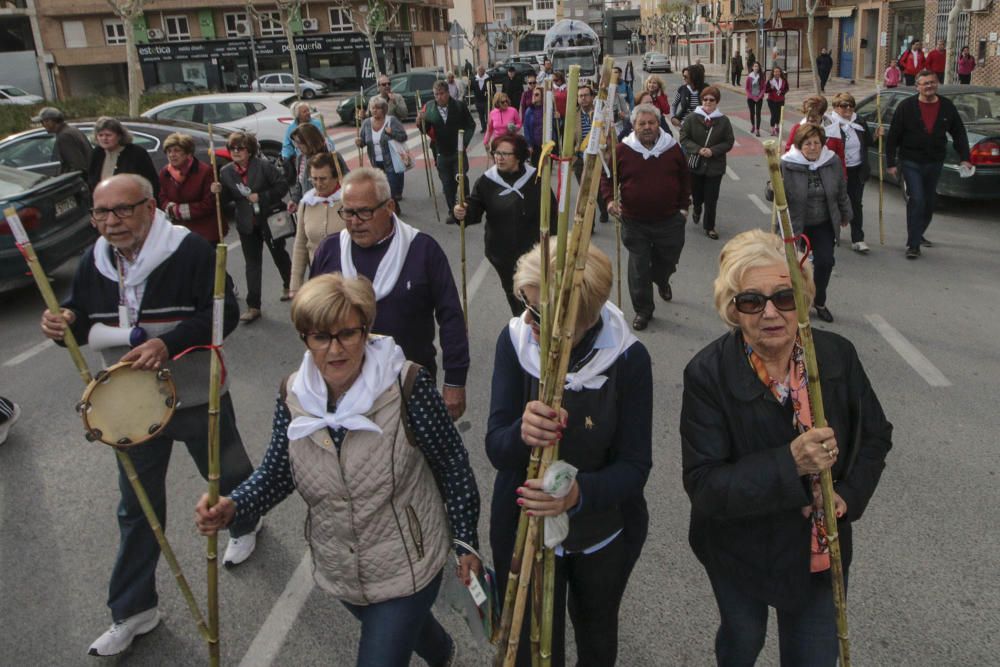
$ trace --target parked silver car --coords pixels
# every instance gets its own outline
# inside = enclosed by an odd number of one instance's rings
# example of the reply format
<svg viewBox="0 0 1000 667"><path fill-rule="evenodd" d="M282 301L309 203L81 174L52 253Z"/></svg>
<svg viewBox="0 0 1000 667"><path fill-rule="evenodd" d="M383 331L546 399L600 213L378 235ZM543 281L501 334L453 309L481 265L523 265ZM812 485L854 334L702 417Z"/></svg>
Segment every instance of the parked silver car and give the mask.
<svg viewBox="0 0 1000 667"><path fill-rule="evenodd" d="M255 91L278 93L295 93L295 88L293 74L282 72L280 73L271 73L262 75L251 83L251 89ZM300 75L299 80L302 98L311 99L327 95L329 91L325 83Z"/></svg>

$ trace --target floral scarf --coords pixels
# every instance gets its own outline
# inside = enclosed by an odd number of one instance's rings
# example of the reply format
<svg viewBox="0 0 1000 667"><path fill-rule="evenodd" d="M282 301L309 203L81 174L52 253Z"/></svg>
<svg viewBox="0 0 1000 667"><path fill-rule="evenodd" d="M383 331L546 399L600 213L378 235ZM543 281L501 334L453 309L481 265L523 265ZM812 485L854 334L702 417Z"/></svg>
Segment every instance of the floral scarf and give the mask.
<svg viewBox="0 0 1000 667"><path fill-rule="evenodd" d="M757 376L769 389L781 405L788 405L790 400L793 410L793 424L800 434L813 428L813 420L807 387L807 375L803 347L797 337L791 357L788 374L784 381L774 380L767 371L764 361L754 352L749 344L745 344L745 350L749 361ZM819 474L810 474L810 483L813 494L810 571L814 573L830 570L830 558Z"/></svg>

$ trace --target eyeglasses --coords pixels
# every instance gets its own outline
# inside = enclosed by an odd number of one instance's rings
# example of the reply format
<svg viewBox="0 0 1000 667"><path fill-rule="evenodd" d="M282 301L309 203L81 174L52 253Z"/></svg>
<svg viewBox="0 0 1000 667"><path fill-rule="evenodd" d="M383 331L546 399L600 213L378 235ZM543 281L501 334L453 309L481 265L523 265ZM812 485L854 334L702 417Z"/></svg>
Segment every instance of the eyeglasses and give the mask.
<svg viewBox="0 0 1000 667"><path fill-rule="evenodd" d="M343 220L348 221L354 217L363 222L370 221L374 216L375 212L387 203L391 199L385 199L374 207L370 208L363 208L353 209L343 208L339 209L338 214Z"/></svg>
<svg viewBox="0 0 1000 667"><path fill-rule="evenodd" d="M717 102L716 98L710 97L702 97L701 100L703 102Z"/></svg>
<svg viewBox="0 0 1000 667"><path fill-rule="evenodd" d="M148 197L132 204L124 204L118 205L112 208L94 208L90 209L91 218L95 221L100 222L106 221L112 212L116 218L122 220L127 219L132 217L136 208L148 201Z"/></svg>
<svg viewBox="0 0 1000 667"><path fill-rule="evenodd" d="M501 105L508 105L510 104L509 100L507 100L503 99L505 100L500 100L499 103Z"/></svg>
<svg viewBox="0 0 1000 667"><path fill-rule="evenodd" d="M528 85L531 86L536 85L536 81L534 80L529 80L525 82L527 86Z"/></svg>
<svg viewBox="0 0 1000 667"><path fill-rule="evenodd" d="M230 152L239 152L248 150L246 146L229 146L228 148Z"/></svg>
<svg viewBox="0 0 1000 667"><path fill-rule="evenodd" d="M513 152L496 150L492 152L493 157L504 158L508 158L513 156L516 154Z"/></svg>
<svg viewBox="0 0 1000 667"><path fill-rule="evenodd" d="M782 289L768 296L752 292L746 292L740 293L733 297L733 302L738 312L745 314L757 314L764 310L768 301L772 302L778 311L794 311L796 307L794 289Z"/></svg>
<svg viewBox="0 0 1000 667"><path fill-rule="evenodd" d="M367 331L367 326L361 326L342 329L336 333L320 332L301 333L300 337L309 350L316 351L329 349L332 341L336 340L342 348L352 347L361 342Z"/></svg>
<svg viewBox="0 0 1000 667"><path fill-rule="evenodd" d="M856 106L852 103L846 102L842 102L835 105L839 108L853 108Z"/></svg>
<svg viewBox="0 0 1000 667"><path fill-rule="evenodd" d="M520 290L517 296L519 300L525 308L534 324L540 324L541 320L541 315L537 307L531 305L523 290Z"/></svg>

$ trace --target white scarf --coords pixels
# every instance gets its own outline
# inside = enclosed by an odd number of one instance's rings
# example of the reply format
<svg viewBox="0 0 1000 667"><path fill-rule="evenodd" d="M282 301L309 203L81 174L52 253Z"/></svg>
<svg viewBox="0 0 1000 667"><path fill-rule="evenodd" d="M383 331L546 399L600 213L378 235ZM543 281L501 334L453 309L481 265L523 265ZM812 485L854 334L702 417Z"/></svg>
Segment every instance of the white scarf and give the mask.
<svg viewBox="0 0 1000 667"><path fill-rule="evenodd" d="M520 191L523 186L530 181L536 171L531 165L525 165L525 174L516 180L513 185L505 181L499 174L498 166L494 165L484 173L484 177L506 189L500 192L498 196L505 196L511 193L515 193L524 200L524 196Z"/></svg>
<svg viewBox="0 0 1000 667"><path fill-rule="evenodd" d="M754 85L756 82L760 77L760 73L755 71L751 71L747 76L747 78L752 80L755 83L750 85Z"/></svg>
<svg viewBox="0 0 1000 667"><path fill-rule="evenodd" d="M406 258L411 242L420 231L407 224L393 214L394 233L387 251L378 266L373 284L377 302L389 294L395 286ZM341 272L345 277L356 278L358 274L352 258L352 250L353 244L348 229L340 231Z"/></svg>
<svg viewBox="0 0 1000 667"><path fill-rule="evenodd" d="M477 74L475 77L476 82L480 89L486 89L485 82L489 80L489 76L485 74L481 76Z"/></svg>
<svg viewBox="0 0 1000 667"><path fill-rule="evenodd" d="M768 83L768 86L774 89L775 91L780 93L782 86L782 79L771 78Z"/></svg>
<svg viewBox="0 0 1000 667"><path fill-rule="evenodd" d="M864 127L857 122L857 114L853 112L850 119L845 118L836 112L834 111L829 111L826 116L829 125L839 125L842 131L844 131L848 135L847 128L852 128L859 132L864 132Z"/></svg>
<svg viewBox="0 0 1000 667"><path fill-rule="evenodd" d="M565 384L565 388L575 392L585 389L600 389L608 378L602 374L637 340L625 321L622 311L610 302L606 302L602 308L601 315L603 326L594 343L593 348L596 352L583 367L574 373L567 373ZM531 326L525 322L522 315L511 319L508 326L509 334L520 364L524 371L536 378L540 378L540 346L533 334Z"/></svg>
<svg viewBox="0 0 1000 667"><path fill-rule="evenodd" d="M129 308L138 316L146 281L153 271L175 252L190 231L187 227L175 225L169 222L164 212L157 209L147 235L136 258L130 263L125 275L123 296ZM113 253L109 251L110 245L104 237L99 237L95 244L93 250L96 269L105 277L119 285L119 274L118 269L112 257ZM120 326L128 326L128 323L120 322Z"/></svg>
<svg viewBox="0 0 1000 667"><path fill-rule="evenodd" d="M706 112L702 106L698 106L694 111L694 113L702 116L708 120L719 118L723 117L723 114L717 109L710 113Z"/></svg>
<svg viewBox="0 0 1000 667"><path fill-rule="evenodd" d="M837 159L837 155L827 147L823 146L821 153L817 160L813 161L809 161L801 152L798 148L793 145L781 158L781 160L792 164L807 166L811 171L815 171L833 159Z"/></svg>
<svg viewBox="0 0 1000 667"><path fill-rule="evenodd" d="M646 149L636 135L634 131L625 138L622 143L641 155L645 161L651 158L657 158L671 148L677 143L671 134L660 128L660 132L659 137L655 145L650 149Z"/></svg>
<svg viewBox="0 0 1000 667"><path fill-rule="evenodd" d="M328 427L333 429L344 428L348 430L382 433L382 429L364 415L370 411L376 399L396 382L405 360L403 352L391 337L373 336L365 346L361 374L340 398L333 413L328 412L328 388L309 351L305 352L295 379L289 389L295 395L302 407L311 416L299 416L292 420L287 429L288 438L292 440L305 438L317 431Z"/></svg>
<svg viewBox="0 0 1000 667"><path fill-rule="evenodd" d="M326 197L318 195L315 188L312 188L303 195L299 202L299 206L312 206L322 204L328 206L332 206L341 200L342 196L342 189L338 188L334 193Z"/></svg>

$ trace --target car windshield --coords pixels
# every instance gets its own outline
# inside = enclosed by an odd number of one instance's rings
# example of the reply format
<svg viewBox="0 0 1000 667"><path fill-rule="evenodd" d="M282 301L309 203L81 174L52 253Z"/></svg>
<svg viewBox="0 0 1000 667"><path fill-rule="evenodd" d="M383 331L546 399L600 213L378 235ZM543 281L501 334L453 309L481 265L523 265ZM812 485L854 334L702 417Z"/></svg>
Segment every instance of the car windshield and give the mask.
<svg viewBox="0 0 1000 667"><path fill-rule="evenodd" d="M581 70L580 72L581 76L593 75L596 71L595 60L592 54L586 53L575 55L557 55L553 57L553 67L555 70L568 71L571 65L579 65Z"/></svg>
<svg viewBox="0 0 1000 667"><path fill-rule="evenodd" d="M950 98L955 105L963 122L967 124L991 122L995 123L1000 122L1000 90L963 93L954 95Z"/></svg>
<svg viewBox="0 0 1000 667"><path fill-rule="evenodd" d="M3 166L0 166L0 200L18 195L24 191L33 187L48 177L44 175Z"/></svg>
<svg viewBox="0 0 1000 667"><path fill-rule="evenodd" d="M12 86L2 86L0 90L8 96L11 97L16 97L27 96L30 94L25 91L16 87Z"/></svg>

